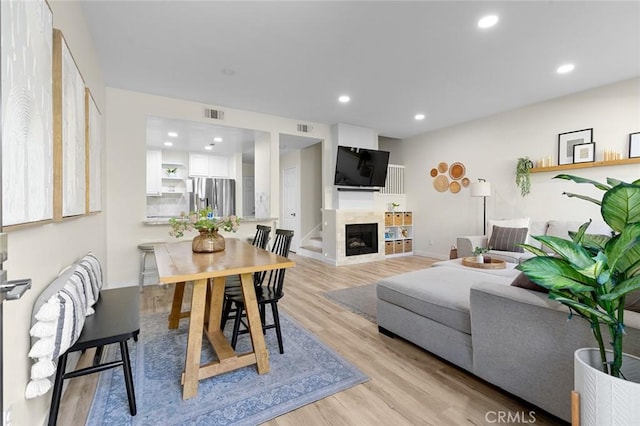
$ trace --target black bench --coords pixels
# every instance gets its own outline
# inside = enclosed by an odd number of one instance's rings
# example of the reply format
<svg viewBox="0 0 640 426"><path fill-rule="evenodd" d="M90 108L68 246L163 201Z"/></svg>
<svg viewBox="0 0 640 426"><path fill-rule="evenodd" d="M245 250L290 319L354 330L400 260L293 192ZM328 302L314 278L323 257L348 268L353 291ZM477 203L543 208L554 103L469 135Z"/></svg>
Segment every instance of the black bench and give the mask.
<svg viewBox="0 0 640 426"><path fill-rule="evenodd" d="M127 341L132 338L136 340L139 333L140 324L139 303L139 287L127 287L100 291L100 297L94 307L95 313L87 317L79 338L74 345L59 357L53 388L53 392L48 425L56 425L57 418L64 380L98 372L117 367L122 366L127 390L130 411L132 416L137 413L131 367ZM73 352L86 350L92 348L96 348L96 354L92 366L69 372L65 372L68 355ZM121 356L121 360L100 364L103 346L119 342Z"/></svg>

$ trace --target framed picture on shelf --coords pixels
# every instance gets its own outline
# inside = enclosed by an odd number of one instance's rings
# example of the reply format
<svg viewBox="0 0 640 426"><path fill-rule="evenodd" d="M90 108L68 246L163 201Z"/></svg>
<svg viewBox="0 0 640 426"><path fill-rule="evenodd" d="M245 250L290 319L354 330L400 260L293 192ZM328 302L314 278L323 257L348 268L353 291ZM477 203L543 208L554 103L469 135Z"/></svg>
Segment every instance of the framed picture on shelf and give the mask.
<svg viewBox="0 0 640 426"><path fill-rule="evenodd" d="M593 128L586 129L562 133L558 135L558 165L569 164L574 163L574 145L593 143Z"/></svg>
<svg viewBox="0 0 640 426"><path fill-rule="evenodd" d="M578 163L595 162L595 142L590 142L592 143L577 144L573 146L573 163Z"/></svg>
<svg viewBox="0 0 640 426"><path fill-rule="evenodd" d="M635 158L640 157L640 132L635 132L637 133L631 133L629 136L629 158Z"/></svg>

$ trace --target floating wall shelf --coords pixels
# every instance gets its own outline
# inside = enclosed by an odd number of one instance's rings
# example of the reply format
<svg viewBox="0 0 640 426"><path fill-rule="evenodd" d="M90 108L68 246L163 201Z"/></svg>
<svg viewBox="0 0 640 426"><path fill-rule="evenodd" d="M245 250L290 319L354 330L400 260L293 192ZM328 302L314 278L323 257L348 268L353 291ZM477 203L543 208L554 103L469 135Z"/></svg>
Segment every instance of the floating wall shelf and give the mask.
<svg viewBox="0 0 640 426"><path fill-rule="evenodd" d="M547 167L535 167L530 169L530 173L537 173L558 171L562 171L566 170L599 167L622 165L633 164L640 163L640 158L629 158L625 159L605 161L601 161L585 163L580 163L560 165Z"/></svg>

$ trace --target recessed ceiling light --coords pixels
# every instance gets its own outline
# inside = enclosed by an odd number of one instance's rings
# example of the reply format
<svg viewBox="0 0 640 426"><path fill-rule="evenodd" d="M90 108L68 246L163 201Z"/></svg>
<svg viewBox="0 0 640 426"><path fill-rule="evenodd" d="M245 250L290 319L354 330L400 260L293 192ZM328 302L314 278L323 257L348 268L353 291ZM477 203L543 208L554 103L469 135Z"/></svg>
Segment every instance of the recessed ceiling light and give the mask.
<svg viewBox="0 0 640 426"><path fill-rule="evenodd" d="M421 120L425 119L425 114L421 113L419 113L414 116L414 118L417 120Z"/></svg>
<svg viewBox="0 0 640 426"><path fill-rule="evenodd" d="M206 150L211 150L213 149L213 145L208 145L203 148Z"/></svg>
<svg viewBox="0 0 640 426"><path fill-rule="evenodd" d="M223 139L220 137L214 137L214 142L222 142Z"/></svg>
<svg viewBox="0 0 640 426"><path fill-rule="evenodd" d="M497 15L487 15L480 19L477 24L479 28L484 29L486 29L492 27L498 23L499 19Z"/></svg>
<svg viewBox="0 0 640 426"><path fill-rule="evenodd" d="M167 146L171 146L174 144L171 142L167 141L163 143L165 144L163 145Z"/></svg>
<svg viewBox="0 0 640 426"><path fill-rule="evenodd" d="M341 95L340 97L339 95L338 101L341 103L348 103L350 100L350 96L346 95Z"/></svg>
<svg viewBox="0 0 640 426"><path fill-rule="evenodd" d="M575 65L573 64L567 63L569 64L564 64L558 67L557 69L557 73L560 74L565 74L570 72L574 70L575 69Z"/></svg>
<svg viewBox="0 0 640 426"><path fill-rule="evenodd" d="M168 136L171 137L177 137L178 135L178 133L174 132L168 132Z"/></svg>

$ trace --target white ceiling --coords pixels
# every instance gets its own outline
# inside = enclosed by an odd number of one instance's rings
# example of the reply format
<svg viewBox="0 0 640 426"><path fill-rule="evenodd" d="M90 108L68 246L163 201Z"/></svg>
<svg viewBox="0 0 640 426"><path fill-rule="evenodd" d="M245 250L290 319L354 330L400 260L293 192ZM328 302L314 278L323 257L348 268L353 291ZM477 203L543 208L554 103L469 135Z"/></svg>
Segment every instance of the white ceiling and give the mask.
<svg viewBox="0 0 640 426"><path fill-rule="evenodd" d="M341 122L375 129L383 136L402 138L640 75L640 2L634 1L435 2L355 1L332 2L212 1L93 1L82 4L108 86L199 102L205 104L268 113L297 119L331 124ZM476 20L488 13L498 14L501 22L490 30L478 30ZM565 76L554 73L557 67L566 62L576 63L576 71ZM347 105L338 104L336 98L346 92L353 100ZM413 117L416 112L426 113L426 119L418 123Z"/></svg>

